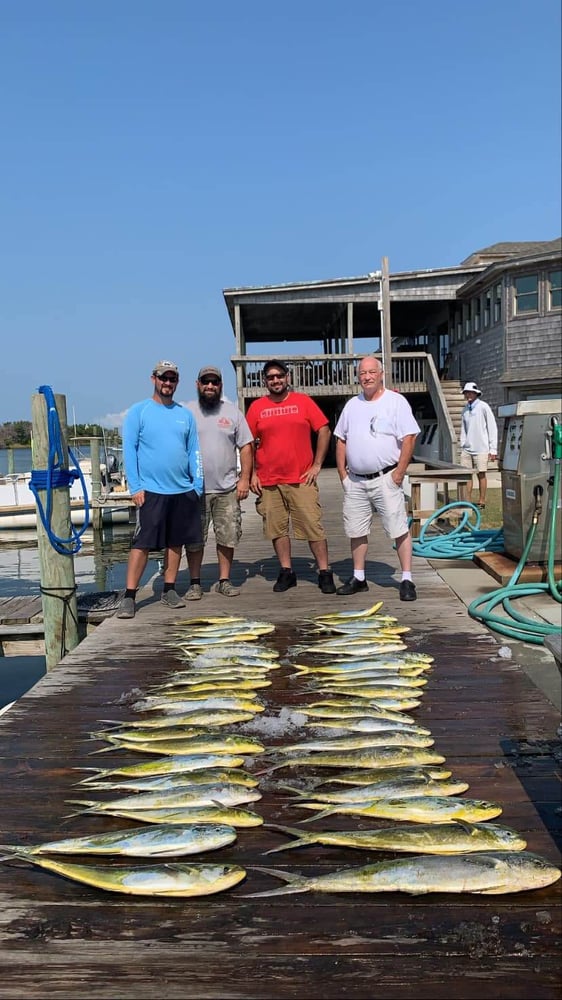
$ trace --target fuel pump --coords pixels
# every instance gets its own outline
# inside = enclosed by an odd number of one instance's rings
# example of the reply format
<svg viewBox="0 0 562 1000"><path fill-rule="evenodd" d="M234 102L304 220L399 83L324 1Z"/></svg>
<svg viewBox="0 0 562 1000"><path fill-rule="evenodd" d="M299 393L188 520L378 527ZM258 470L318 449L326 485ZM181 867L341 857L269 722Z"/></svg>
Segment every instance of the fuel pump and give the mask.
<svg viewBox="0 0 562 1000"><path fill-rule="evenodd" d="M562 401L558 399L544 399L519 402L499 407L498 414L505 419L500 462L502 485L504 552L517 560L524 552L531 526L535 525L532 543L525 560L530 563L546 563L550 557L557 561L561 561L561 543L560 493L554 490L556 464L562 460ZM551 510L554 502L556 511Z"/></svg>
<svg viewBox="0 0 562 1000"><path fill-rule="evenodd" d="M505 552L519 556L519 561L508 585L476 599L467 608L471 617L481 620L494 630L510 637L542 645L546 636L560 634L560 623L553 624L522 616L514 607L515 599L548 593L558 604L562 604L562 581L556 577L555 559L560 560L560 523L562 456L562 406L560 400L523 401L500 409L498 413L506 418L503 441L501 466L504 515ZM547 582L532 584L518 583L525 565L532 561L545 563ZM504 614L495 614L495 608L501 604Z"/></svg>

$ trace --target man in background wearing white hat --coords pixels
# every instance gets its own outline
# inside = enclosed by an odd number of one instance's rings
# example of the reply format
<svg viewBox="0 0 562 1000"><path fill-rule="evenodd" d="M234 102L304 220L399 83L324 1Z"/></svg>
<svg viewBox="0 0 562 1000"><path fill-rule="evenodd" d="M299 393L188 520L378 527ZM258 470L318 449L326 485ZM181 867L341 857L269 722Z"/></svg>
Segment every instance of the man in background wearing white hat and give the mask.
<svg viewBox="0 0 562 1000"><path fill-rule="evenodd" d="M477 506L481 509L485 509L486 503L488 462L496 460L497 456L498 432L497 424L490 406L481 398L482 394L476 383L472 381L465 383L462 391L467 403L462 412L460 442L461 449L460 462L462 467L476 470L479 490L479 498ZM467 485L467 500L471 502L472 488L472 479Z"/></svg>

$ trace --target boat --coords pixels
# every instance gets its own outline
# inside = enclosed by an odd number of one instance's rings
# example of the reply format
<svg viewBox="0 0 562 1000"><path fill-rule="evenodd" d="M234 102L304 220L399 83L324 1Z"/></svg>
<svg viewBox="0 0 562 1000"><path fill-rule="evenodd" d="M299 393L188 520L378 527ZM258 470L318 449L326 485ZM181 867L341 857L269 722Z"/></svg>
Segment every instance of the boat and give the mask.
<svg viewBox="0 0 562 1000"><path fill-rule="evenodd" d="M37 529L37 509L34 496L30 489L31 471L21 473L9 473L0 477L0 530ZM106 462L100 466L101 478L101 491L94 504L101 509L102 525L125 524L129 522L130 495L126 485L118 455L118 449L106 449ZM69 489L70 497L70 514L72 525L83 526L85 522L86 511L84 492L85 487L90 513L92 509L92 470L90 458L78 457L82 477L74 480Z"/></svg>

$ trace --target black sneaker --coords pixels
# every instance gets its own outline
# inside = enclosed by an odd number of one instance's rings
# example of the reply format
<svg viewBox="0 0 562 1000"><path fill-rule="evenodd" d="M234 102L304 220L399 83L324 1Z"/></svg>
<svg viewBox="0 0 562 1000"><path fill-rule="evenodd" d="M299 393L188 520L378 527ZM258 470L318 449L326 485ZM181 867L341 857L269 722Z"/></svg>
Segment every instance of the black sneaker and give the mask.
<svg viewBox="0 0 562 1000"><path fill-rule="evenodd" d="M360 592L368 591L368 585L366 580L360 581L353 575L345 584L337 588L336 593L342 596L353 595Z"/></svg>
<svg viewBox="0 0 562 1000"><path fill-rule="evenodd" d="M400 601L415 601L417 597L416 589L412 581L408 580L403 580L400 584L399 591Z"/></svg>
<svg viewBox="0 0 562 1000"><path fill-rule="evenodd" d="M332 594L336 592L332 571L328 570L324 571L319 571L318 578L318 586L323 594Z"/></svg>
<svg viewBox="0 0 562 1000"><path fill-rule="evenodd" d="M276 582L273 587L273 592L283 592L293 587L297 587L297 580L295 572L284 567L280 572Z"/></svg>

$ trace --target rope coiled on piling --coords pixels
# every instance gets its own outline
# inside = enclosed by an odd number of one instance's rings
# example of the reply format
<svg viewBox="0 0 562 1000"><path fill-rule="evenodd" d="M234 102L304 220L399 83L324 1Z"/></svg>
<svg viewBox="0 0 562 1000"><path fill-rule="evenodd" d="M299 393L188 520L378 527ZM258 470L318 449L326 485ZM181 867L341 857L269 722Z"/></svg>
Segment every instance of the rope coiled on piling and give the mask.
<svg viewBox="0 0 562 1000"><path fill-rule="evenodd" d="M34 495L40 519L52 547L60 554L71 556L79 552L82 545L81 537L89 524L89 505L86 485L82 471L72 450L68 448L69 459L73 467L67 468L63 466L64 459L60 423L53 391L50 386L45 385L38 388L38 392L44 395L47 409L48 445L48 468L44 470L32 470L29 487ZM75 525L70 524L70 537L60 538L52 529L52 523L53 490L59 488L68 488L76 479L80 479L83 491L85 512L84 523L80 530L76 530ZM46 506L43 503L38 491L46 492Z"/></svg>

